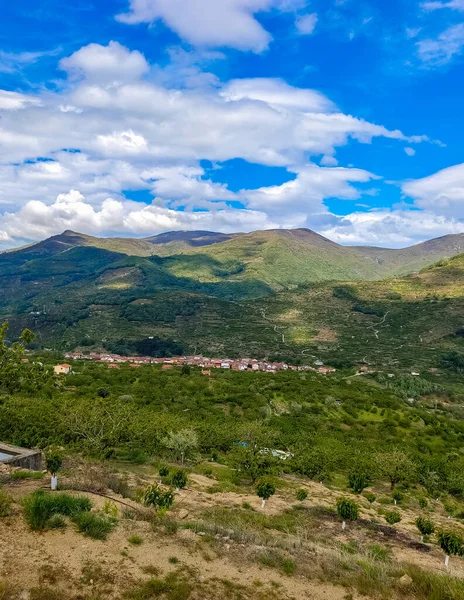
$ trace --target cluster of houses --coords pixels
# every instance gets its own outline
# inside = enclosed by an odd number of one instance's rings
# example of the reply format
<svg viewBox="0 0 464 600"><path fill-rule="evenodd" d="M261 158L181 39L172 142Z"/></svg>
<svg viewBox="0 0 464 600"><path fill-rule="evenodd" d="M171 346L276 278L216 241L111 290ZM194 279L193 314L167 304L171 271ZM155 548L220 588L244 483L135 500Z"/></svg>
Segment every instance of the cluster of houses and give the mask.
<svg viewBox="0 0 464 600"><path fill-rule="evenodd" d="M316 361L315 366L304 365L296 366L281 362L271 362L248 358L237 359L219 358L211 359L200 355L164 358L157 358L138 356L127 357L108 353L90 353L85 355L80 352L66 353L66 358L70 360L88 360L107 364L108 368L119 369L121 364L126 363L134 369L143 365L162 365L162 369L170 369L176 367L188 366L201 368L204 375L211 375L211 369L221 369L237 371L245 371L274 373L281 370L304 371L312 371L324 374L335 372L334 368L326 366L320 361ZM68 363L55 366L55 374L68 374L72 368Z"/></svg>

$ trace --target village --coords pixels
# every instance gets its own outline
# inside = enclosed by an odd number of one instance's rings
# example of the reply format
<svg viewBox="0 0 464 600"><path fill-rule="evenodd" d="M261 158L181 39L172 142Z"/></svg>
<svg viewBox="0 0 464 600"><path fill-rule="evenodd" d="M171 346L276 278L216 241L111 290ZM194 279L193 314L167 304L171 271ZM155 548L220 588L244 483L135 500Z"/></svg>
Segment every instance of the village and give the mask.
<svg viewBox="0 0 464 600"><path fill-rule="evenodd" d="M315 366L305 365L296 366L281 362L273 362L247 358L236 359L224 358L208 358L201 355L174 357L156 358L144 356L125 356L109 353L94 353L84 354L80 352L72 352L65 355L66 359L75 361L86 360L107 364L110 369L118 369L123 364L128 364L132 368L137 368L143 365L162 365L162 369L170 369L183 366L196 367L202 369L202 374L211 375L211 369L219 369L241 371L275 373L282 370L301 371L312 371L323 375L335 372L335 368L326 366L320 361L315 361ZM72 365L65 364L55 366L55 373L60 374L68 374L72 369Z"/></svg>

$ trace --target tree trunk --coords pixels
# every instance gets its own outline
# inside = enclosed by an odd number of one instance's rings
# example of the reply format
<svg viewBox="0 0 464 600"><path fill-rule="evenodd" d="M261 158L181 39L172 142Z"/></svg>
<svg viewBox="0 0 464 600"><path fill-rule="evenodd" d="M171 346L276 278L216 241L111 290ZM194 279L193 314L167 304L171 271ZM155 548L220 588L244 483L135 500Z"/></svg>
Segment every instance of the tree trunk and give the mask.
<svg viewBox="0 0 464 600"><path fill-rule="evenodd" d="M344 531L346 527L346 523L345 519L342 523L342 530Z"/></svg>
<svg viewBox="0 0 464 600"><path fill-rule="evenodd" d="M56 475L52 475L51 480L51 490L55 491L57 489L58 485L58 479Z"/></svg>
<svg viewBox="0 0 464 600"><path fill-rule="evenodd" d="M421 535L421 542L424 542L424 537L425 536Z"/></svg>
<svg viewBox="0 0 464 600"><path fill-rule="evenodd" d="M264 509L266 502L266 500L264 499L262 499L261 506L262 509Z"/></svg>
<svg viewBox="0 0 464 600"><path fill-rule="evenodd" d="M446 555L445 558L445 566L448 567L449 563L449 555Z"/></svg>

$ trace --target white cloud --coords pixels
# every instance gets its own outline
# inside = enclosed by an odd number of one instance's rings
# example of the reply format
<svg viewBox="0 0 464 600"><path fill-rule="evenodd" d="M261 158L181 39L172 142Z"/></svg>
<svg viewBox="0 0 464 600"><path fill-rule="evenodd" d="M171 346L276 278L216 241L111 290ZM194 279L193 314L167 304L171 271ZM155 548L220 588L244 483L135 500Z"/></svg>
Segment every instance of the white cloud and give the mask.
<svg viewBox="0 0 464 600"><path fill-rule="evenodd" d="M447 215L454 215L461 219L464 219L464 163L441 170L425 178L407 181L402 186L403 193L408 196L414 199L417 206L424 209L438 211L442 214Z"/></svg>
<svg viewBox="0 0 464 600"><path fill-rule="evenodd" d="M453 9L461 11L464 11L464 0L451 0L447 2L436 1L426 2L420 5L425 11L432 11L442 9Z"/></svg>
<svg viewBox="0 0 464 600"><path fill-rule="evenodd" d="M417 43L419 57L422 61L430 66L441 66L446 64L452 60L455 56L461 54L464 47L464 22L450 27L444 31L436 39L426 39L422 40Z"/></svg>
<svg viewBox="0 0 464 600"><path fill-rule="evenodd" d="M127 24L150 23L161 20L183 39L196 46L219 47L226 46L245 51L261 52L267 49L272 37L262 26L255 17L257 13L275 8L282 11L292 10L305 4L300 0L139 0L130 0L130 12L118 15L117 19Z"/></svg>
<svg viewBox="0 0 464 600"><path fill-rule="evenodd" d="M314 31L318 21L318 17L316 13L312 13L298 17L295 23L297 31L301 35L311 35Z"/></svg>
<svg viewBox="0 0 464 600"><path fill-rule="evenodd" d="M60 68L67 72L73 78L84 78L90 82L96 81L100 84L116 82L137 80L148 71L149 66L143 55L137 51L132 51L112 40L107 47L97 44L91 44L80 49L70 56L60 61Z"/></svg>
<svg viewBox="0 0 464 600"><path fill-rule="evenodd" d="M405 146L404 151L407 155L411 157L415 155L416 154L416 150L410 147L406 147Z"/></svg>
<svg viewBox="0 0 464 600"><path fill-rule="evenodd" d="M0 89L0 110L17 110L22 109L29 105L40 105L40 99L15 92L3 90Z"/></svg>
<svg viewBox="0 0 464 600"><path fill-rule="evenodd" d="M188 228L247 230L259 228L304 226L313 221L323 228L339 218L329 213L323 201L329 198L356 200L361 194L358 184L368 183L375 176L361 169L337 167L336 150L351 140L369 144L374 138L386 138L414 144L428 140L425 136L411 136L343 113L330 99L316 90L296 88L279 79L237 79L224 84L204 73L199 65L221 58L221 54L196 52L194 56L175 54L181 72L178 78L175 69L151 67L142 55L113 42L106 46L91 44L59 63L70 75L54 92L44 91L36 95L0 91L0 209L0 238L13 245L18 240L35 240L68 228L99 234L146 235L167 229ZM294 179L282 185L232 192L227 185L210 180L200 164L201 159L216 163L238 158L262 165L285 167ZM153 197L153 203L131 202L128 190L145 191ZM322 156L320 167L310 161Z"/></svg>
<svg viewBox="0 0 464 600"><path fill-rule="evenodd" d="M337 218L336 222L331 226L320 229L320 233L341 244L358 245L373 245L402 248L429 239L453 233L464 233L464 222L454 218L438 215L433 212L404 210L380 210L382 211L360 212Z"/></svg>

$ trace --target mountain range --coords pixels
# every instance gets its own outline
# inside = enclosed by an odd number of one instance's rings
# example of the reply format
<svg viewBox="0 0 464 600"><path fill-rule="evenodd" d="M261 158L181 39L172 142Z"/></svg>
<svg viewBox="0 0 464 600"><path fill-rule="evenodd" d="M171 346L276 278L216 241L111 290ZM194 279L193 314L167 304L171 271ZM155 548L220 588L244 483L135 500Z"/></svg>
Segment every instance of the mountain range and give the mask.
<svg viewBox="0 0 464 600"><path fill-rule="evenodd" d="M70 231L27 246L0 253L0 319L10 321L12 332L26 325L38 333L38 344L63 349L113 347L126 341L148 337L175 343L183 351L229 354L304 357L315 355L328 357L338 355L357 361L365 347L375 356L380 347L407 340L407 345L426 339L440 340L439 347L453 347L461 340L448 338L462 325L463 273L464 234L449 235L400 250L361 246L341 246L308 229L270 230L231 234L203 231L174 231L142 239L120 238L98 238ZM438 321L433 314L440 302L444 312ZM420 356L428 355L421 341ZM384 354L393 360L391 352L383 348ZM409 329L417 340L407 338Z"/></svg>

